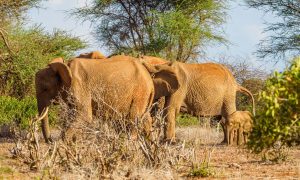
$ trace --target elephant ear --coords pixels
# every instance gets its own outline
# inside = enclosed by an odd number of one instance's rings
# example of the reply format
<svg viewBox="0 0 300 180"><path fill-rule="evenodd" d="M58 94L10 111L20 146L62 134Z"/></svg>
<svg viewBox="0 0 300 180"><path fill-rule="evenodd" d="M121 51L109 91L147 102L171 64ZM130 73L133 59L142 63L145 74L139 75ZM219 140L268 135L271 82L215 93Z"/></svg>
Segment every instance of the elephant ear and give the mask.
<svg viewBox="0 0 300 180"><path fill-rule="evenodd" d="M143 63L146 68L151 75L152 75L155 88L155 99L157 99L164 96L169 96L178 90L180 87L179 79L174 67L172 67L172 63L168 63L157 65L153 65L145 63Z"/></svg>
<svg viewBox="0 0 300 180"><path fill-rule="evenodd" d="M63 82L66 87L70 87L71 85L72 75L70 70L68 66L65 64L64 63L62 58L57 58L53 60L49 63L50 68L56 73L59 75Z"/></svg>

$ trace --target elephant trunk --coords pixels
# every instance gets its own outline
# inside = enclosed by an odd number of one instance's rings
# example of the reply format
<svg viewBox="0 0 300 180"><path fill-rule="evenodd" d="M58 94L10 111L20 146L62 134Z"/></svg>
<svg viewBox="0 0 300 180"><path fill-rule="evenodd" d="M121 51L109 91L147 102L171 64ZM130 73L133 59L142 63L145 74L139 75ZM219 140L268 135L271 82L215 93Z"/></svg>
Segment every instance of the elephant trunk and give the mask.
<svg viewBox="0 0 300 180"><path fill-rule="evenodd" d="M47 103L42 103L40 99L38 97L38 109L39 115L43 117L41 120L42 124L41 122L42 132L46 143L49 143L51 141L50 136L50 132L48 118L48 112L46 110L48 107ZM44 113L45 111L45 115Z"/></svg>

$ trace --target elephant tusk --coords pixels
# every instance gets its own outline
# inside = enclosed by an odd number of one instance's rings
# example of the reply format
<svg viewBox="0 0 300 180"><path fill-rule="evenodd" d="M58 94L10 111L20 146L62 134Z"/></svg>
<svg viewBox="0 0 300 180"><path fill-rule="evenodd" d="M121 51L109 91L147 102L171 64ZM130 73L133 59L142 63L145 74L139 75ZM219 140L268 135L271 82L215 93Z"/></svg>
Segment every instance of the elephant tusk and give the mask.
<svg viewBox="0 0 300 180"><path fill-rule="evenodd" d="M43 109L42 114L38 117L37 121L39 121L43 119L44 119L48 112L49 108L50 107L45 107L47 108Z"/></svg>

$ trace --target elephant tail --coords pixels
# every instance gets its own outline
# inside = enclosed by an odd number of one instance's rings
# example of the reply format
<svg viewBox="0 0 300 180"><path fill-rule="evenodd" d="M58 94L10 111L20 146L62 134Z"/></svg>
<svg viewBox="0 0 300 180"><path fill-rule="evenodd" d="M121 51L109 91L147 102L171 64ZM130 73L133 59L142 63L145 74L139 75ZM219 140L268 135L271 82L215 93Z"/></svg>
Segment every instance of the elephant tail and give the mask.
<svg viewBox="0 0 300 180"><path fill-rule="evenodd" d="M253 109L252 108L253 112L253 116L255 116L255 101L252 93L247 89L239 85L238 86L238 91L242 92L243 93L247 94L251 97L252 101L252 105Z"/></svg>

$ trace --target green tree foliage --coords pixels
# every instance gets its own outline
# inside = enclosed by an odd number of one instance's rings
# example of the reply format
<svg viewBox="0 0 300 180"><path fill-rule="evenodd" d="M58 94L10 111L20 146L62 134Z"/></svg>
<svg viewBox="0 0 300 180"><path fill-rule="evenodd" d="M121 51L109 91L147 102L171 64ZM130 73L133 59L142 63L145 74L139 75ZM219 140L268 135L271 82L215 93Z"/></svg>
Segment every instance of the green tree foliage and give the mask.
<svg viewBox="0 0 300 180"><path fill-rule="evenodd" d="M266 84L266 88L260 95L260 100L263 104L263 108L260 108L257 116L254 121L254 127L253 131L250 136L249 146L254 152L258 153L263 151L263 150L272 148L274 145L282 147L288 145L296 144L300 144L300 87L300 56L299 58L294 59L291 65L288 69L281 73L275 72L273 77L269 78Z"/></svg>
<svg viewBox="0 0 300 180"><path fill-rule="evenodd" d="M85 43L78 38L72 36L64 31L56 30L52 33L45 32L40 26L36 26L28 28L24 27L25 14L27 10L33 7L37 7L41 0L0 0L0 125L15 123L20 124L24 127L28 121L28 118L32 118L37 114L36 105L34 86L34 77L36 72L47 65L50 60L56 57L62 57L66 59L73 55L75 51L85 47Z"/></svg>
<svg viewBox="0 0 300 180"><path fill-rule="evenodd" d="M73 55L74 51L85 47L81 40L62 31L56 31L53 33L44 32L40 27L35 27L27 29L17 26L9 30L7 36L9 40L10 48L5 48L5 43L0 41L0 57L1 61L0 68L0 95L7 95L21 98L27 95L34 95L34 74L40 69L48 64L50 60L56 57L62 57L66 59Z"/></svg>
<svg viewBox="0 0 300 180"><path fill-rule="evenodd" d="M271 12L278 17L282 18L282 22L269 23L267 28L264 30L271 32L271 36L261 41L259 50L258 51L258 55L263 58L270 55L275 58L279 59L278 58L287 53L291 53L293 55L299 55L300 51L300 4L299 0L246 0L246 3L251 7L260 9L266 12Z"/></svg>
<svg viewBox="0 0 300 180"><path fill-rule="evenodd" d="M5 48L8 48L10 51L9 43L7 37L7 29L12 28L10 27L23 20L24 14L27 10L33 7L37 7L39 3L42 0L0 0L0 41L4 41Z"/></svg>
<svg viewBox="0 0 300 180"><path fill-rule="evenodd" d="M29 9L33 7L37 7L39 3L42 0L0 0L0 27L7 23L13 19L18 19Z"/></svg>
<svg viewBox="0 0 300 180"><path fill-rule="evenodd" d="M34 95L33 86L34 75L40 68L45 66L51 59L58 57L69 58L76 51L86 46L78 37L73 37L65 32L57 30L52 33L45 32L42 28L37 26L29 28L24 28L23 23L24 19L18 17L24 17L24 13L29 9L33 7L37 7L40 0L19 0L15 1L11 0L0 0L0 22L5 22L0 24L0 95L6 95L21 98L29 95L30 96Z"/></svg>
<svg viewBox="0 0 300 180"><path fill-rule="evenodd" d="M27 127L29 122L29 119L34 117L38 114L37 107L37 103L35 99L30 97L26 97L22 99L18 99L13 97L7 96L0 96L0 126L3 125L10 125L16 123L14 124L20 125L21 128ZM50 113L49 114L51 124L55 123L56 115L55 110L51 109Z"/></svg>
<svg viewBox="0 0 300 180"><path fill-rule="evenodd" d="M186 61L196 58L207 44L211 42L226 42L220 31L216 29L225 21L225 4L223 1L209 0L177 0L173 1L165 0L144 1L138 0L94 0L90 5L82 8L77 9L72 13L86 21L91 21L95 27L97 38L114 53L118 53L122 52L129 53L137 53L161 56L167 59Z"/></svg>

